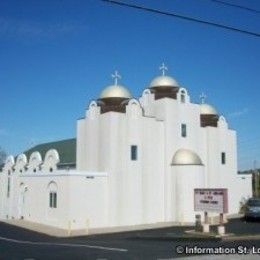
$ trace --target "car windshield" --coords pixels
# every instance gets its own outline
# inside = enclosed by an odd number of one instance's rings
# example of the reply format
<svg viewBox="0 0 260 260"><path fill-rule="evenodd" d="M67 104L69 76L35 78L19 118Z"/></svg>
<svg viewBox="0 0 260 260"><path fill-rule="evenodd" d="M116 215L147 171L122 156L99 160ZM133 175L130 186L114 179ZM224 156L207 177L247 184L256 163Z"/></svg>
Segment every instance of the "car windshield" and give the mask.
<svg viewBox="0 0 260 260"><path fill-rule="evenodd" d="M248 206L260 207L260 200L249 200L248 202Z"/></svg>

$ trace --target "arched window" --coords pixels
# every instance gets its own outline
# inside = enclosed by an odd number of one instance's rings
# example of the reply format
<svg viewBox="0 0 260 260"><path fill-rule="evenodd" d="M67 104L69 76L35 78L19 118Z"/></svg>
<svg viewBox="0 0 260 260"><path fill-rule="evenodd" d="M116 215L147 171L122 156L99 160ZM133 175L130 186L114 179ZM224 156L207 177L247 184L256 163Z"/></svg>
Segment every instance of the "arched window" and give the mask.
<svg viewBox="0 0 260 260"><path fill-rule="evenodd" d="M8 180L7 187L7 198L11 197L10 196L11 182L10 178L11 172L12 171L8 170L8 178L7 182Z"/></svg>
<svg viewBox="0 0 260 260"><path fill-rule="evenodd" d="M181 91L181 97L180 95L181 99L181 103L185 103L186 101L186 94L184 90Z"/></svg>
<svg viewBox="0 0 260 260"><path fill-rule="evenodd" d="M49 195L49 207L52 208L57 208L57 192L50 192Z"/></svg>
<svg viewBox="0 0 260 260"><path fill-rule="evenodd" d="M55 182L51 182L48 186L49 198L49 207L52 208L57 208L57 184Z"/></svg>

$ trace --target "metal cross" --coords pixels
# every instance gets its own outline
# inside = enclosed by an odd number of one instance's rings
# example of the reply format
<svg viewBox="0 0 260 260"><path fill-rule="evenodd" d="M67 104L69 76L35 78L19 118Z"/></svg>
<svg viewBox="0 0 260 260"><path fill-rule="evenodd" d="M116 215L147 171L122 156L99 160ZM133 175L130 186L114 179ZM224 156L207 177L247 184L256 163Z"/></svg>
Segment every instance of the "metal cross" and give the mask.
<svg viewBox="0 0 260 260"><path fill-rule="evenodd" d="M203 91L200 96L199 96L201 100L201 103L204 104L205 102L205 100L207 97L204 93Z"/></svg>
<svg viewBox="0 0 260 260"><path fill-rule="evenodd" d="M111 75L114 80L114 84L117 85L118 83L118 79L121 79L121 75L119 74L117 70L115 70L114 74Z"/></svg>
<svg viewBox="0 0 260 260"><path fill-rule="evenodd" d="M169 70L168 69L167 67L163 62L162 64L159 68L159 70L163 71L162 72L163 77L165 75L165 71Z"/></svg>

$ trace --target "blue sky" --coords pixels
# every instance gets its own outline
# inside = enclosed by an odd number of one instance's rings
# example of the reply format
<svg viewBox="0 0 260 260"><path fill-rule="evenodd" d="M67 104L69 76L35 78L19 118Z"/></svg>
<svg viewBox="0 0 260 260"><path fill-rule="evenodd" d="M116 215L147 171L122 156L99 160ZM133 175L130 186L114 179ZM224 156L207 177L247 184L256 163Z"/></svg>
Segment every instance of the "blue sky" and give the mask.
<svg viewBox="0 0 260 260"><path fill-rule="evenodd" d="M62 1L52 0L25 1L3 0L0 3L0 94L1 98L0 125L0 144L9 154L16 154L38 143L68 138L76 136L76 119L83 116L89 101L98 97L101 90L112 82L110 75L117 68L122 76L122 83L128 87L134 96L138 97L153 78L159 74L158 67L163 61L168 65L170 75L176 78L179 83L188 89L193 102L199 102L199 96L202 91L207 94L207 102L214 105L228 120L230 127L237 130L238 136L239 169L251 168L255 159L260 168L260 38L172 18L108 4L98 0L66 0ZM171 12L175 12L260 33L260 14L250 12L221 5L209 0L144 0L134 1L128 0L127 3L136 3ZM230 3L235 3L260 10L260 1L252 0L225 0Z"/></svg>

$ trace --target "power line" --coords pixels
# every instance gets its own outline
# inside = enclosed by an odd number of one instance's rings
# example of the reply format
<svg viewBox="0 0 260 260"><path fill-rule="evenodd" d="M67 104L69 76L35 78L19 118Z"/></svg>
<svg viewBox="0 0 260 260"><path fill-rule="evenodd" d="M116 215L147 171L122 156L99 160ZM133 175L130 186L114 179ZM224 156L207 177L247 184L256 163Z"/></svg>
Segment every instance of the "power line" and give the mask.
<svg viewBox="0 0 260 260"><path fill-rule="evenodd" d="M166 12L156 9L146 7L132 4L130 4L114 0L101 0L101 1L108 3L126 7L132 8L144 11L155 13L159 14L173 17L198 23L205 24L207 25L216 27L233 31L242 33L253 36L260 37L260 34L256 32L253 32L240 29L233 27L228 26L221 24L216 23L198 19L191 17L182 15L175 13Z"/></svg>
<svg viewBox="0 0 260 260"><path fill-rule="evenodd" d="M260 13L260 11L254 9L239 5L234 4L219 0L211 0L212 2L216 2L216 3L229 6L242 9L248 11L256 13Z"/></svg>

